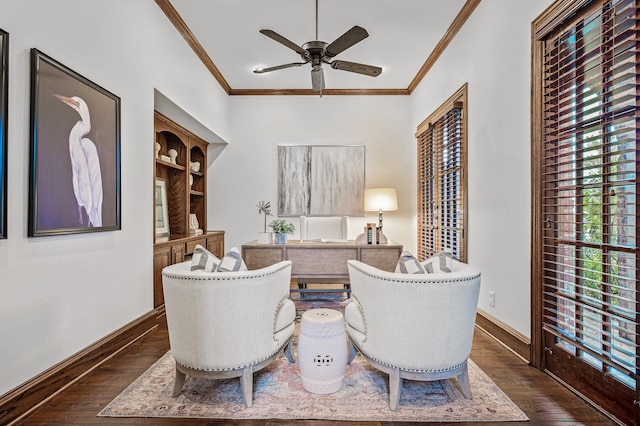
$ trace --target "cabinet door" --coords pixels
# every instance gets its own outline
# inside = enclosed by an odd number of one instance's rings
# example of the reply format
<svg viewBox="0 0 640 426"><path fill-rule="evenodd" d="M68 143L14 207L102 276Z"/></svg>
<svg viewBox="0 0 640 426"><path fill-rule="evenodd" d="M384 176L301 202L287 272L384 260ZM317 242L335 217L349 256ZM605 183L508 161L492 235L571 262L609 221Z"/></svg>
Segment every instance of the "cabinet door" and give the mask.
<svg viewBox="0 0 640 426"><path fill-rule="evenodd" d="M185 259L185 244L183 243L178 243L180 244L175 244L171 246L172 262L172 264L179 263L183 262Z"/></svg>
<svg viewBox="0 0 640 426"><path fill-rule="evenodd" d="M285 259L285 255L284 248L280 247L265 247L265 248L248 245L246 246L242 246L242 257L246 265L249 270L254 270L266 267L272 265Z"/></svg>
<svg viewBox="0 0 640 426"><path fill-rule="evenodd" d="M171 264L171 247L162 247L160 248L154 248L154 283L153 287L154 303L154 309L164 304L164 300L162 282L162 269L170 264Z"/></svg>
<svg viewBox="0 0 640 426"><path fill-rule="evenodd" d="M224 255L224 233L215 234L207 237L207 250L209 251L219 258L222 258Z"/></svg>
<svg viewBox="0 0 640 426"><path fill-rule="evenodd" d="M362 262L375 267L381 270L392 272L395 270L397 264L402 251L402 248L365 247L360 248L361 260Z"/></svg>

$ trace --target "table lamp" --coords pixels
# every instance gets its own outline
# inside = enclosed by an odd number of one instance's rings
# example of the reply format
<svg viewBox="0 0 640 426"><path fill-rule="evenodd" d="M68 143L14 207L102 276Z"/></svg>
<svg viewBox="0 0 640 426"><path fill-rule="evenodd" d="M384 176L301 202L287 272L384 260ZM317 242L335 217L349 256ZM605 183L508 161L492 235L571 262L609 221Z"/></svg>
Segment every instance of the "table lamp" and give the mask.
<svg viewBox="0 0 640 426"><path fill-rule="evenodd" d="M393 211L398 210L397 193L395 188L374 188L364 190L364 211L378 211L378 225L381 235L383 235L382 231L383 221L383 211Z"/></svg>

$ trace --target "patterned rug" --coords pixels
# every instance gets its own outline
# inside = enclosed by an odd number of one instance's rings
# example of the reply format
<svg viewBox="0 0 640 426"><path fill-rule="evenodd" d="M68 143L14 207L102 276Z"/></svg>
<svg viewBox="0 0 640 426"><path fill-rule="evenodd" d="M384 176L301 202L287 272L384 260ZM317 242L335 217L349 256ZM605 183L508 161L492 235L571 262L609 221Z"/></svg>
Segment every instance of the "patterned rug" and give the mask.
<svg viewBox="0 0 640 426"><path fill-rule="evenodd" d="M302 386L297 364L290 364L283 355L269 366L254 375L254 405L249 409L244 404L239 379L213 380L188 378L178 398L172 398L175 362L168 352L97 415L111 417L149 417L217 419L313 419L359 421L470 422L527 421L527 417L495 384L485 373L470 360L469 365L470 383L474 398L470 400L465 399L454 380L431 382L403 381L398 411L389 411L388 379L386 375L374 369L359 354L347 368L343 389L333 394L321 395L309 393ZM343 310L345 302L339 298L326 299L295 300L299 312L319 306Z"/></svg>
<svg viewBox="0 0 640 426"><path fill-rule="evenodd" d="M309 393L302 387L297 364L291 364L282 356L269 366L254 375L254 405L250 408L245 407L239 379L219 380L196 379L188 378L178 398L172 398L174 374L174 360L168 352L97 415L111 417L151 417L229 419L314 419L360 421L464 422L499 421L526 421L527 417L471 360L469 364L470 383L474 398L470 400L465 399L454 381L422 382L404 381L398 409L395 413L388 409L387 377L371 367L359 354L348 367L343 388L334 394L320 395Z"/></svg>

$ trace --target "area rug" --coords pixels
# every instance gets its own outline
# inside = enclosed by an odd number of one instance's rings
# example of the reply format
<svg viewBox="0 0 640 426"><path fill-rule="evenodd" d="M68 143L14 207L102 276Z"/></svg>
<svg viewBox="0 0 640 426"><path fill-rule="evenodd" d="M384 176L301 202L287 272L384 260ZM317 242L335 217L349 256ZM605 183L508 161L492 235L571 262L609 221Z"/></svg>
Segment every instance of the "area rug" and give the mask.
<svg viewBox="0 0 640 426"><path fill-rule="evenodd" d="M296 321L299 322L302 315L306 310L321 308L334 309L343 313L346 306L349 302L340 292L339 294L333 293L312 293L301 295L300 293L290 294L290 299L295 302L296 310Z"/></svg>
<svg viewBox="0 0 640 426"><path fill-rule="evenodd" d="M98 415L112 417L151 417L217 419L315 419L353 421L471 422L526 421L527 417L495 384L485 373L470 360L469 365L470 383L474 398L470 400L465 399L454 380L431 382L404 381L398 409L394 412L388 409L388 380L386 375L374 369L359 354L348 367L343 388L334 394L320 395L309 393L302 386L297 364L290 364L283 355L269 366L254 375L254 405L248 409L243 401L239 379L213 380L188 378L180 395L172 399L175 360L167 353L102 410Z"/></svg>

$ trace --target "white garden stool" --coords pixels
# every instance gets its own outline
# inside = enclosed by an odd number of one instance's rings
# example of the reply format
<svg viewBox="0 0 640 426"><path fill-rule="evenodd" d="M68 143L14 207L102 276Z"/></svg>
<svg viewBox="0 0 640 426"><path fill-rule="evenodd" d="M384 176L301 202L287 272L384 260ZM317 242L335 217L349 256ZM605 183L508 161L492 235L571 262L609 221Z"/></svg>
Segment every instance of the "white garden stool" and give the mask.
<svg viewBox="0 0 640 426"><path fill-rule="evenodd" d="M348 354L347 342L343 314L336 310L322 308L308 310L302 315L298 343L298 363L303 386L307 391L318 394L329 394L340 390L343 386Z"/></svg>

